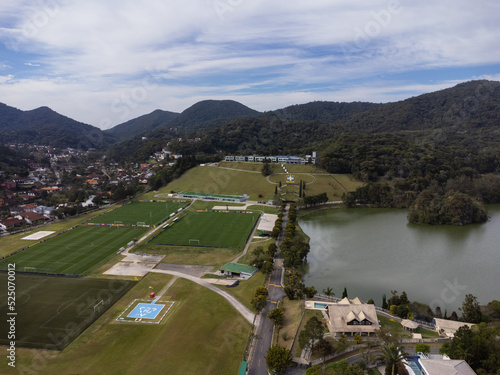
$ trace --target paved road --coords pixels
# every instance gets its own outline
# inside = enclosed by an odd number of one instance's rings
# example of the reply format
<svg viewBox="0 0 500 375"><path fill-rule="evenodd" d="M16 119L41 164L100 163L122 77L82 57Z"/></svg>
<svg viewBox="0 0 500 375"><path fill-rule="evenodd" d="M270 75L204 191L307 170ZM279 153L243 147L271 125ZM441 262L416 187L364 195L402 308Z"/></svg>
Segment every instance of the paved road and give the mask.
<svg viewBox="0 0 500 375"><path fill-rule="evenodd" d="M225 298L234 308L238 310L247 321L252 324L254 319L254 313L230 294L216 286L213 285L200 278L176 271L168 270L154 269L149 272L168 274L187 279L192 281L211 290Z"/></svg>
<svg viewBox="0 0 500 375"><path fill-rule="evenodd" d="M254 348L253 355L250 360L249 365L250 369L248 375L262 375L267 374L267 367L265 357L272 342L273 328L273 324L267 317L268 313L277 306L277 302L284 297L284 292L281 283L283 268L283 261L280 256L279 246L278 251L275 261L275 266L269 280L268 290L269 292L268 301L261 314L261 321L256 333L257 336ZM278 247L284 237L285 228L288 221L288 207L286 208L283 220L282 232L278 238Z"/></svg>

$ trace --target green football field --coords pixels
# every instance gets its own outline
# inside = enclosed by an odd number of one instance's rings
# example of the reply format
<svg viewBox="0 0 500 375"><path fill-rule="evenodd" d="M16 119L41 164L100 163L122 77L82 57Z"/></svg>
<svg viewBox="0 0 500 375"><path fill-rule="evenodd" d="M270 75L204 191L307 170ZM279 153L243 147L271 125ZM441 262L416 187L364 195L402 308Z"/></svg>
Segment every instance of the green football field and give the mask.
<svg viewBox="0 0 500 375"><path fill-rule="evenodd" d="M7 269L7 263L15 263L18 270L22 271L26 267L36 267L36 272L67 274L83 274L118 251L122 247L135 238L142 236L145 232L145 228L132 227L89 226L81 226L41 243L35 245L10 257L6 258L0 262L0 269Z"/></svg>
<svg viewBox="0 0 500 375"><path fill-rule="evenodd" d="M182 245L235 248L243 248L251 231L259 217L259 213L250 213L196 212L190 212L189 214L164 231L152 241L156 244Z"/></svg>
<svg viewBox="0 0 500 375"><path fill-rule="evenodd" d="M139 223L143 223L143 225L155 225L166 219L170 214L187 205L190 202L178 202L174 201L168 202L134 202L136 201L130 203L99 216L88 221L91 223L99 223L114 224L118 223L128 225L136 225Z"/></svg>
<svg viewBox="0 0 500 375"><path fill-rule="evenodd" d="M61 350L65 347L131 288L136 282L123 280L30 275L17 273L11 282L15 285L16 299L14 308L16 320L15 330L17 347L39 348ZM3 317L7 317L8 310L7 297L7 273L0 271L0 284L5 287L0 288L0 312ZM9 332L7 319L0 319L0 332ZM9 345L7 334L0 336L0 345Z"/></svg>

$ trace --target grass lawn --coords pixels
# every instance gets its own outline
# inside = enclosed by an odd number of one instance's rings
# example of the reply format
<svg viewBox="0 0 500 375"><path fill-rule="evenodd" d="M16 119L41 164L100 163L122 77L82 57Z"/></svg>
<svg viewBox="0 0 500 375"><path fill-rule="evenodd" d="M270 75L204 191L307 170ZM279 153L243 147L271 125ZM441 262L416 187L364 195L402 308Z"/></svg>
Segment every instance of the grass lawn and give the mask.
<svg viewBox="0 0 500 375"><path fill-rule="evenodd" d="M184 202L173 201L171 202L132 202L124 205L88 221L91 223L100 223L113 224L117 222L127 225L136 225L139 221L147 225L155 225L165 220L170 214L187 205L188 201Z"/></svg>
<svg viewBox="0 0 500 375"><path fill-rule="evenodd" d="M299 174L294 174L296 183L294 184L287 184L287 174L272 175L269 181L276 182L281 182L283 187L280 192L287 192L286 196L293 200L293 192L298 193L300 180L306 183L306 187L304 191L306 195L317 195L326 192L330 201L336 201L341 200L343 194L347 191L352 191L364 184L355 180L349 175L328 175L311 173L311 174Z"/></svg>
<svg viewBox="0 0 500 375"><path fill-rule="evenodd" d="M261 163L251 163L224 162L220 164L236 170L214 167L196 167L189 170L178 179L173 181L165 187L156 192L151 192L141 196L141 199L158 199L167 198L169 193L185 191L224 195L241 195L246 194L250 196L250 200L261 201L267 201L274 198L275 184L268 182L266 177L259 173L261 167ZM364 184L355 180L349 175L327 175L325 171L314 165L286 165L287 169L290 173L295 175L296 181L302 180L309 184L305 191L308 196L326 192L331 200L340 200L342 195L346 190L351 191ZM270 181L276 183L280 181L285 185L287 176L279 164L272 164L274 173L279 173L269 176Z"/></svg>
<svg viewBox="0 0 500 375"><path fill-rule="evenodd" d="M286 297L284 297L282 305L284 309L284 326L280 329L279 334L278 344L282 345L290 349L291 345L299 327L302 311L301 305L303 305L303 300L290 300Z"/></svg>
<svg viewBox="0 0 500 375"><path fill-rule="evenodd" d="M16 345L20 347L43 348L58 350L62 350L107 309L136 284L134 281L130 281L111 279L94 279L62 277L51 277L36 275L17 274L15 279L16 293ZM3 333L8 331L8 325L6 319L1 319L0 324L0 329ZM7 301L7 288L1 288L0 293L0 301ZM7 316L8 311L6 302L1 304L0 309L1 316ZM0 284L7 286L7 273L0 273ZM6 335L1 335L0 340L0 345L8 345L9 341ZM102 300L103 306L102 310L94 311L94 306Z"/></svg>
<svg viewBox="0 0 500 375"><path fill-rule="evenodd" d="M274 185L269 184L265 177L262 174L242 171L237 171L214 167L202 167L198 166L189 170L179 178L173 181L153 195L163 194L167 194L172 191L179 192L183 191L223 195L241 195L246 194L250 196L250 200L262 201L266 201L274 198ZM142 197L140 199L148 199Z"/></svg>
<svg viewBox="0 0 500 375"><path fill-rule="evenodd" d="M219 164L220 167L225 168L229 168L241 170L246 171L261 172L263 166L263 162L235 162L221 161ZM279 164L275 163L270 163L271 170L275 173L280 171L282 169Z"/></svg>
<svg viewBox="0 0 500 375"><path fill-rule="evenodd" d="M251 310L255 313L255 308L251 305L251 301L255 294L255 290L260 286L264 286L265 276L262 272L258 271L257 273L248 280L240 280L239 286L228 288L224 286L218 286L222 289L228 292L238 299L242 303Z"/></svg>
<svg viewBox="0 0 500 375"><path fill-rule="evenodd" d="M164 263L214 266L214 271L216 267L220 267L234 259L242 250L235 248L219 248L176 246L162 246L151 244L140 245L136 250L142 253L166 255L161 262Z"/></svg>
<svg viewBox="0 0 500 375"><path fill-rule="evenodd" d="M31 245L37 241L23 240L22 238L39 231L53 231L58 233L80 224L84 221L90 219L90 218L108 211L110 208L108 208L96 211L86 214L47 225L28 231L14 235L2 236L0 239L0 257L8 255L27 246Z"/></svg>
<svg viewBox="0 0 500 375"><path fill-rule="evenodd" d="M238 260L238 263L246 264L250 265L250 261L252 258L251 252L256 248L260 246L264 247L264 251L267 251L268 246L272 243L275 243L275 240L272 238L270 238L266 240L256 239L251 243L246 254Z"/></svg>
<svg viewBox="0 0 500 375"><path fill-rule="evenodd" d="M164 231L150 242L161 245L163 244L168 245L193 246L200 245L205 247L226 248L236 248L242 251L245 245L249 235L259 216L258 214L250 213L243 213L203 212L190 212L189 214Z"/></svg>
<svg viewBox="0 0 500 375"><path fill-rule="evenodd" d="M398 335L402 338L412 338L412 332L403 329L402 325L398 322L386 317L381 315L377 315L382 327L386 327L392 335ZM425 329L420 327L414 332L422 334L422 338L438 338L439 336L437 332Z"/></svg>
<svg viewBox="0 0 500 375"><path fill-rule="evenodd" d="M0 262L0 269L7 269L7 264L16 263L17 270L22 270L26 267L36 267L36 272L42 272L66 274L83 274L113 255L130 241L141 236L146 231L142 228L97 226L81 226L36 245L5 259Z"/></svg>
<svg viewBox="0 0 500 375"><path fill-rule="evenodd" d="M92 375L97 374L115 375L144 373L151 374L208 374L233 375L238 371L247 342L251 326L227 301L215 293L187 280L179 279L171 286L162 300L176 301L174 306L159 325L151 324L118 323L115 320L134 299L148 297L150 285L156 290L160 289L172 279L170 275L149 274L125 296L61 353L19 351L17 355L19 363L14 371L7 366L6 361L1 361L0 374L18 374L23 367L34 368L39 375L66 374Z"/></svg>
<svg viewBox="0 0 500 375"><path fill-rule="evenodd" d="M304 327L308 320L314 316L315 316L322 322L326 325L323 318L321 311L317 310L305 310L304 316L300 325L298 332L302 331ZM299 344L299 340L297 339L294 344L293 348L292 349L292 355L295 357L300 357L303 349L301 349Z"/></svg>
<svg viewBox="0 0 500 375"><path fill-rule="evenodd" d="M279 213L279 209L273 206L254 205L252 205L247 207L247 210L261 211L268 214L277 214Z"/></svg>

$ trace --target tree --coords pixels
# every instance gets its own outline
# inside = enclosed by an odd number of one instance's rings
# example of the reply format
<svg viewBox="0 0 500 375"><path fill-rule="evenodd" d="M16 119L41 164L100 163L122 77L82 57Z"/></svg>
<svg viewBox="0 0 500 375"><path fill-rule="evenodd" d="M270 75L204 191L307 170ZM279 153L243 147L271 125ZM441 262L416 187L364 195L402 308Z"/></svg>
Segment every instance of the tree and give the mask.
<svg viewBox="0 0 500 375"><path fill-rule="evenodd" d="M304 292L307 297L308 298L312 298L317 294L317 290L313 287L315 286L310 286L312 287L306 287L304 288Z"/></svg>
<svg viewBox="0 0 500 375"><path fill-rule="evenodd" d="M266 356L266 363L268 368L271 373L282 374L286 369L286 368L292 364L292 357L291 352L287 349L281 346L277 345L272 345L269 349Z"/></svg>
<svg viewBox="0 0 500 375"><path fill-rule="evenodd" d="M417 343L415 348L415 352L418 353L420 352L426 355L430 354L431 349L430 345L425 344L421 343Z"/></svg>
<svg viewBox="0 0 500 375"><path fill-rule="evenodd" d="M259 287L258 287L252 300L251 303L253 305L257 312L260 312L265 306L267 302L268 291L266 287L261 286Z"/></svg>
<svg viewBox="0 0 500 375"><path fill-rule="evenodd" d="M283 307L277 307L275 308L269 312L268 317L273 323L276 326L280 328L283 326L284 320L284 311Z"/></svg>
<svg viewBox="0 0 500 375"><path fill-rule="evenodd" d="M263 176L268 176L272 174L272 169L270 165L269 160L268 162L267 159L263 162L263 165L261 169L261 172Z"/></svg>
<svg viewBox="0 0 500 375"><path fill-rule="evenodd" d="M386 294L384 294L382 300L382 308L387 310L389 307L388 302L387 304Z"/></svg>
<svg viewBox="0 0 500 375"><path fill-rule="evenodd" d="M460 327L456 332L451 342L444 343L439 353L448 355L451 359L463 359L479 374L492 374L499 373L500 369L500 341L496 340L497 334L494 328L488 328L485 323L481 323L471 328L467 326Z"/></svg>
<svg viewBox="0 0 500 375"><path fill-rule="evenodd" d="M322 293L329 297L333 296L336 294L333 292L333 288L329 287L328 287L324 289L323 289Z"/></svg>
<svg viewBox="0 0 500 375"><path fill-rule="evenodd" d="M442 312L440 306L437 306L435 310L435 317L437 318L441 318L443 317Z"/></svg>
<svg viewBox="0 0 500 375"><path fill-rule="evenodd" d="M358 343L358 345L362 343L363 339L361 335L357 334L354 335L354 340L357 345Z"/></svg>
<svg viewBox="0 0 500 375"><path fill-rule="evenodd" d="M473 323L480 323L482 319L482 315L479 303L477 299L478 298L471 294L466 294L464 301L461 308L458 309L462 312L462 320L466 322Z"/></svg>
<svg viewBox="0 0 500 375"><path fill-rule="evenodd" d="M324 332L324 328L322 323L316 316L312 316L306 323L303 329L299 335L299 344L301 348L309 347L315 340L319 340L323 339Z"/></svg>
<svg viewBox="0 0 500 375"><path fill-rule="evenodd" d="M381 347L381 354L378 358L385 362L385 375L398 375L398 365L403 363L408 353L403 350L403 347L399 347L394 343L390 343L392 344L387 344Z"/></svg>
<svg viewBox="0 0 500 375"><path fill-rule="evenodd" d="M399 298L399 304L402 305L409 305L410 302L405 291L404 290Z"/></svg>
<svg viewBox="0 0 500 375"><path fill-rule="evenodd" d="M348 298L348 295L346 287L345 287L342 294L342 299L344 298Z"/></svg>
<svg viewBox="0 0 500 375"><path fill-rule="evenodd" d="M322 357L325 357L330 355L334 353L334 349L331 343L323 338L322 338L315 343L313 347L313 351L318 352L319 352Z"/></svg>

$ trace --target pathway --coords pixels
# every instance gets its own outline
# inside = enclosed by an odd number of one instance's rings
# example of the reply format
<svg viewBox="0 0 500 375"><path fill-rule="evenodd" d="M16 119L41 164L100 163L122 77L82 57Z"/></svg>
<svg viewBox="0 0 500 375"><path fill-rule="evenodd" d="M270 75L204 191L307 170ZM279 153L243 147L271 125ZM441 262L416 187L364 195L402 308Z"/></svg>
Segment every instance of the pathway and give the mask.
<svg viewBox="0 0 500 375"><path fill-rule="evenodd" d="M253 354L249 360L249 375L256 375L267 374L267 367L265 359L268 350L272 343L274 325L267 317L268 313L277 306L279 300L283 299L284 295L282 282L283 278L283 260L280 255L280 251L279 246L283 240L286 226L288 219L288 205L283 216L283 229L277 240L278 250L275 259L275 264L274 269L270 277L268 287L269 294L266 306L260 314L261 322L256 331L256 339L254 339Z"/></svg>
<svg viewBox="0 0 500 375"><path fill-rule="evenodd" d="M254 319L254 313L229 293L207 282L203 279L193 276L185 274L180 272L167 270L154 269L149 272L168 274L189 280L198 284L206 288L211 290L226 299L236 310L240 312L243 317L251 324L253 323Z"/></svg>

